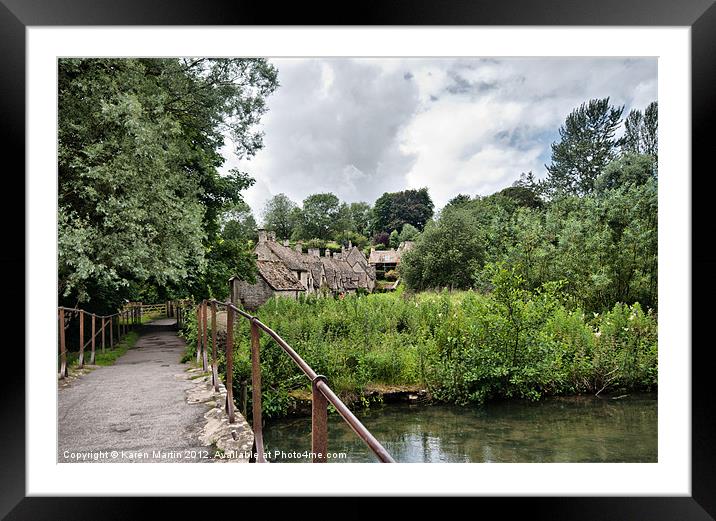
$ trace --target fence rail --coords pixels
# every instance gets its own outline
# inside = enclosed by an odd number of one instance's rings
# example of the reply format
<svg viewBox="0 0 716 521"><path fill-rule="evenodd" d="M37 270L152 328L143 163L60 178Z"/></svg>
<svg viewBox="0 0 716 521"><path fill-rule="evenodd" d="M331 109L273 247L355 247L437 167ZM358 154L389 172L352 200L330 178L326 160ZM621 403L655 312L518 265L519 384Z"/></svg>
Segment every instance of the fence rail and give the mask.
<svg viewBox="0 0 716 521"><path fill-rule="evenodd" d="M78 366L83 368L85 361L85 349L89 346L91 350L89 364L95 364L96 344L99 336L101 352L105 352L107 341L111 350L114 346L115 335L118 342L131 330L142 324L143 314L150 312L162 311L169 316L176 317L178 324L184 325L177 313L191 301L186 300L168 301L164 303L146 305L139 303L131 303L116 313L109 315L98 315L79 308L58 307L59 349L59 378L64 378L68 376L66 332L70 327L73 317L78 317L79 338L78 343ZM85 342L85 321L86 317L91 323L91 331L90 338Z"/></svg>
<svg viewBox="0 0 716 521"><path fill-rule="evenodd" d="M218 378L216 350L216 319L217 307L224 307L227 313L226 322L227 332L225 346L226 369L225 373L227 394L225 406L230 424L235 421L232 381L233 373L233 340L234 320L236 315L249 321L251 325L250 339L251 343L252 420L256 450L256 462L265 463L262 430L261 380L260 355L260 336L262 332L273 338L276 342L301 370L311 383L312 391L312 427L311 431L313 462L326 462L328 447L328 404L333 405L340 416L371 450L381 463L394 463L393 458L388 452L338 397L329 386L326 377L316 373L284 339L257 318L238 308L229 302L222 302L212 299L203 301L196 306L197 330L197 363L201 362L204 371L208 371L208 359L207 346L208 330L207 309L211 308L211 334L212 338L211 369L213 386L218 390Z"/></svg>

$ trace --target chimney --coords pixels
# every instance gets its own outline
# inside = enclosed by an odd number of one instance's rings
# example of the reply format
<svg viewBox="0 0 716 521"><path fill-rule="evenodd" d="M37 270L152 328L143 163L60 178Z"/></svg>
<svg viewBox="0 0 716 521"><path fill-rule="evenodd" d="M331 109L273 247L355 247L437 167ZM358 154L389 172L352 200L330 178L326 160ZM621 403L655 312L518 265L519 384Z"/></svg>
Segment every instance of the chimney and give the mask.
<svg viewBox="0 0 716 521"><path fill-rule="evenodd" d="M370 251L371 253L375 252L375 247L373 246L371 246Z"/></svg>
<svg viewBox="0 0 716 521"><path fill-rule="evenodd" d="M268 240L271 241L275 241L276 237L275 231L269 231L268 234Z"/></svg>
<svg viewBox="0 0 716 521"><path fill-rule="evenodd" d="M289 247L289 239L284 239L283 244L284 247Z"/></svg>
<svg viewBox="0 0 716 521"><path fill-rule="evenodd" d="M320 249L318 248L309 248L308 251L308 255L311 256L316 257L320 257Z"/></svg>
<svg viewBox="0 0 716 521"><path fill-rule="evenodd" d="M331 256L331 252L329 248L326 248L324 254L326 258L330 258Z"/></svg>
<svg viewBox="0 0 716 521"><path fill-rule="evenodd" d="M348 243L348 248L349 250L353 248L352 242L350 239Z"/></svg>
<svg viewBox="0 0 716 521"><path fill-rule="evenodd" d="M259 244L266 242L267 238L267 231L264 229L260 229L259 228L258 233Z"/></svg>
<svg viewBox="0 0 716 521"><path fill-rule="evenodd" d="M302 253L302 243L300 240L295 246L295 251L300 254Z"/></svg>

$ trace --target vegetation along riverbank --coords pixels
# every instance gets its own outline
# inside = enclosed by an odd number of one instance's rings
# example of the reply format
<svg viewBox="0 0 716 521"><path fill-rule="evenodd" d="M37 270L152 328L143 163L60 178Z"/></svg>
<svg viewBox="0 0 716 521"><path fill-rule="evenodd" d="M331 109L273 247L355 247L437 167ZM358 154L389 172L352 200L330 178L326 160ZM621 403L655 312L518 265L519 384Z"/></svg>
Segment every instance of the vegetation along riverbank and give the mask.
<svg viewBox="0 0 716 521"><path fill-rule="evenodd" d="M349 400L359 401L366 389L403 385L427 389L434 401L458 404L480 404L495 398L525 398L535 400L552 395L655 390L657 383L657 319L652 311L644 311L638 303L627 305L618 303L604 313L586 312L572 305L557 283L548 283L535 290L527 289L517 269L496 265L491 267L491 291L400 292L339 298L273 299L257 310L258 317L282 335L318 373L326 375L332 387ZM264 334L261 344L264 413L268 418L282 416L293 410L309 383L275 342ZM235 367L236 397L242 380L250 382L249 322L238 320L235 331L236 358ZM189 323L187 333L191 344L196 335L195 325ZM225 370L222 355L219 370Z"/></svg>

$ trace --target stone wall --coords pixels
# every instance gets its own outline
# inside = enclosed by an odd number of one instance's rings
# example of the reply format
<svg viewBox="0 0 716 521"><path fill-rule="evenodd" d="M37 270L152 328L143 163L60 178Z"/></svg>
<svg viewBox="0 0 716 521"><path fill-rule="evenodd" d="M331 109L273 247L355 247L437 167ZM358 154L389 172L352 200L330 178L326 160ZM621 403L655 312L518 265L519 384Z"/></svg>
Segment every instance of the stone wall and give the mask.
<svg viewBox="0 0 716 521"><path fill-rule="evenodd" d="M232 302L237 306L241 305L247 309L255 309L264 303L273 296L274 291L262 277L257 275L257 281L254 285L242 280L233 279L232 298Z"/></svg>

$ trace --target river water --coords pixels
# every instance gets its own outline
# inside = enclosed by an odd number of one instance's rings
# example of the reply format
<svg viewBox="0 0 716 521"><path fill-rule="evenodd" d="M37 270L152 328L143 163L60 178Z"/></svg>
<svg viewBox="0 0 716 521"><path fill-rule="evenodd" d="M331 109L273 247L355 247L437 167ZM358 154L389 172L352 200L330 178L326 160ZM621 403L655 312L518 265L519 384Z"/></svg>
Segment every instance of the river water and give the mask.
<svg viewBox="0 0 716 521"><path fill-rule="evenodd" d="M483 407L469 406L389 404L355 412L357 416L398 462L657 462L657 400L655 394L641 394L618 399L589 397L549 398L536 403L510 401L491 403ZM310 458L301 457L305 451L310 451L310 418L294 418L269 422L264 429L265 450L273 462L310 462ZM376 458L363 443L336 414L329 417L329 452L334 456L331 462L375 462Z"/></svg>

